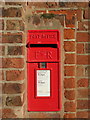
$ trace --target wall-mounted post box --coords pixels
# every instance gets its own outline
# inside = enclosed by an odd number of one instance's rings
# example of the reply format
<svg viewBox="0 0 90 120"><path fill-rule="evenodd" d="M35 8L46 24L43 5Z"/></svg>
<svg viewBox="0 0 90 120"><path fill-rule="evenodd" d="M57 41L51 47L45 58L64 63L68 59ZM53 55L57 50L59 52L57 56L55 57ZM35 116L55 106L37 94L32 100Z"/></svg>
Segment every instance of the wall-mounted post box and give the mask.
<svg viewBox="0 0 90 120"><path fill-rule="evenodd" d="M60 83L61 77L60 64L61 58L60 51L60 32L57 30L29 30L28 33L27 50L27 66L28 74L27 72L28 80L28 111L59 111L61 108L61 81Z"/></svg>

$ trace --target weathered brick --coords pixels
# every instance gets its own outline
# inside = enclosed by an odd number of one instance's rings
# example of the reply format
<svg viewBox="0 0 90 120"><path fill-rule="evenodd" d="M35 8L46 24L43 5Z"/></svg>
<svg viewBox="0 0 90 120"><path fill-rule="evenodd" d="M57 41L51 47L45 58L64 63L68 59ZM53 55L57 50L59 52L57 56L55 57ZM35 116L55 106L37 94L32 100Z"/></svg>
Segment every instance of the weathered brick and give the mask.
<svg viewBox="0 0 90 120"><path fill-rule="evenodd" d="M75 50L75 42L73 41L64 41L64 48L65 52L74 52Z"/></svg>
<svg viewBox="0 0 90 120"><path fill-rule="evenodd" d="M23 80L25 76L25 71L13 70L9 71L6 71L6 80L8 81L12 81Z"/></svg>
<svg viewBox="0 0 90 120"><path fill-rule="evenodd" d="M74 100L75 98L75 90L65 90L64 95L66 99L70 100Z"/></svg>
<svg viewBox="0 0 90 120"><path fill-rule="evenodd" d="M78 64L82 65L81 64L85 65L88 64L86 65L90 64L89 61L89 55L77 55L77 64Z"/></svg>
<svg viewBox="0 0 90 120"><path fill-rule="evenodd" d="M78 90L77 91L77 98L88 98L89 97L88 90L89 89L80 89Z"/></svg>
<svg viewBox="0 0 90 120"><path fill-rule="evenodd" d="M85 76L88 77L90 76L90 66L85 66Z"/></svg>
<svg viewBox="0 0 90 120"><path fill-rule="evenodd" d="M75 39L75 30L71 29L65 29L64 32L64 39Z"/></svg>
<svg viewBox="0 0 90 120"><path fill-rule="evenodd" d="M86 43L85 46L85 53L90 53L90 44L88 43Z"/></svg>
<svg viewBox="0 0 90 120"><path fill-rule="evenodd" d="M78 23L78 30L87 31L89 28L89 26L88 26L90 23L89 21L81 21L79 22Z"/></svg>
<svg viewBox="0 0 90 120"><path fill-rule="evenodd" d="M23 34L21 33L15 33L17 34L13 33L15 34L11 33L13 34L2 34L2 41L0 42L5 43L23 43L24 42L23 39Z"/></svg>
<svg viewBox="0 0 90 120"><path fill-rule="evenodd" d="M65 54L65 59L64 63L67 64L75 64L75 54Z"/></svg>
<svg viewBox="0 0 90 120"><path fill-rule="evenodd" d="M89 85L88 80L89 82L89 80L85 78L82 78L77 81L77 86L80 87L88 87Z"/></svg>
<svg viewBox="0 0 90 120"><path fill-rule="evenodd" d="M67 76L75 76L75 66L65 66L64 69L64 75Z"/></svg>
<svg viewBox="0 0 90 120"><path fill-rule="evenodd" d="M90 102L87 100L77 100L77 109L88 109L90 105L89 104Z"/></svg>
<svg viewBox="0 0 90 120"><path fill-rule="evenodd" d="M86 32L78 32L76 36L77 36L76 40L77 38L77 42L89 42L90 40L89 41L90 35L90 34Z"/></svg>
<svg viewBox="0 0 90 120"><path fill-rule="evenodd" d="M90 8L86 9L85 8L83 18L86 19L90 19L89 12L90 12Z"/></svg>
<svg viewBox="0 0 90 120"><path fill-rule="evenodd" d="M2 7L0 7L0 17L2 17Z"/></svg>
<svg viewBox="0 0 90 120"><path fill-rule="evenodd" d="M77 66L76 69L76 76L79 77L83 77L84 75L84 70L85 70L83 66Z"/></svg>
<svg viewBox="0 0 90 120"><path fill-rule="evenodd" d="M3 85L4 84L0 83L0 93L2 96Z"/></svg>
<svg viewBox="0 0 90 120"><path fill-rule="evenodd" d="M22 58L3 58L2 62L2 66L0 67L7 68L23 68L24 66L24 59Z"/></svg>
<svg viewBox="0 0 90 120"><path fill-rule="evenodd" d="M76 46L77 50L77 53L82 54L84 53L84 44L82 43L77 43L77 48Z"/></svg>
<svg viewBox="0 0 90 120"><path fill-rule="evenodd" d="M2 109L0 109L0 118L2 118Z"/></svg>
<svg viewBox="0 0 90 120"><path fill-rule="evenodd" d="M22 106L23 104L23 100L22 102L21 96L17 96L13 97L8 96L7 98L6 96L6 105L9 106Z"/></svg>
<svg viewBox="0 0 90 120"><path fill-rule="evenodd" d="M82 10L80 9L78 9L76 13L77 20L80 21L82 20Z"/></svg>
<svg viewBox="0 0 90 120"><path fill-rule="evenodd" d="M76 117L75 113L66 113L65 115L64 113L64 118L76 118Z"/></svg>
<svg viewBox="0 0 90 120"><path fill-rule="evenodd" d="M81 7L85 8L88 7L88 2L84 1L86 2L59 2L59 6L62 7L74 8L72 7L83 8Z"/></svg>
<svg viewBox="0 0 90 120"><path fill-rule="evenodd" d="M8 46L8 55L24 55L24 47L22 46Z"/></svg>
<svg viewBox="0 0 90 120"><path fill-rule="evenodd" d="M64 88L75 88L75 79L73 78L64 78Z"/></svg>
<svg viewBox="0 0 90 120"><path fill-rule="evenodd" d="M68 19L66 15L65 21L66 27L69 27L74 28L75 26L75 19L76 21L75 16L73 16L69 18Z"/></svg>
<svg viewBox="0 0 90 120"><path fill-rule="evenodd" d="M23 92L25 88L24 84L14 83L7 83L3 84L3 93L6 94L13 94L22 93Z"/></svg>
<svg viewBox="0 0 90 120"><path fill-rule="evenodd" d="M0 95L0 109L3 105L2 104L2 95Z"/></svg>
<svg viewBox="0 0 90 120"><path fill-rule="evenodd" d="M22 20L7 20L6 23L6 30L19 30L24 31L24 24Z"/></svg>
<svg viewBox="0 0 90 120"><path fill-rule="evenodd" d="M65 112L75 112L76 110L76 103L74 102L65 102L64 107Z"/></svg>
<svg viewBox="0 0 90 120"><path fill-rule="evenodd" d="M13 109L8 108L4 108L2 111L3 115L2 113L2 118L17 118L17 117Z"/></svg>
<svg viewBox="0 0 90 120"><path fill-rule="evenodd" d="M0 81L4 80L4 71L2 70L0 70Z"/></svg>
<svg viewBox="0 0 90 120"><path fill-rule="evenodd" d="M64 17L67 13L67 11L65 10L50 10L49 13L56 14L64 15Z"/></svg>
<svg viewBox="0 0 90 120"><path fill-rule="evenodd" d="M25 4L25 2L15 2L11 1L13 2L5 2L5 5L19 5L22 6L20 5Z"/></svg>
<svg viewBox="0 0 90 120"><path fill-rule="evenodd" d="M5 46L0 46L0 56L6 55L5 54Z"/></svg>
<svg viewBox="0 0 90 120"><path fill-rule="evenodd" d="M88 117L89 113L88 111L78 111L77 114L77 118L89 118L89 115Z"/></svg>
<svg viewBox="0 0 90 120"><path fill-rule="evenodd" d="M8 8L4 9L6 8L2 8L2 17L21 17L22 15L22 9L20 8L15 8L12 7Z"/></svg>
<svg viewBox="0 0 90 120"><path fill-rule="evenodd" d="M1 20L0 18L0 30L4 30L4 20Z"/></svg>
<svg viewBox="0 0 90 120"><path fill-rule="evenodd" d="M32 7L39 8L41 7L42 8L58 8L59 6L58 7L58 2L28 2L28 5L31 9Z"/></svg>

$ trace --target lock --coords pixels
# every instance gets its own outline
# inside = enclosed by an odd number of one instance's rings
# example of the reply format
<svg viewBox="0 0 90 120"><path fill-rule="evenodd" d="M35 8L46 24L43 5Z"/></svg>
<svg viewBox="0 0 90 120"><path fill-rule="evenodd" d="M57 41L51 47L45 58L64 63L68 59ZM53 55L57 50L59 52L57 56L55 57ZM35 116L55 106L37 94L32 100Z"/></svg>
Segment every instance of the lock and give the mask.
<svg viewBox="0 0 90 120"><path fill-rule="evenodd" d="M60 40L61 40L60 36L60 31L58 30L28 30L28 36L27 43L26 48L27 46L27 74L28 80L27 84L28 88L28 94L27 92L28 98L28 111L57 111L61 110L61 72L60 65L61 67L61 56L60 45L61 47Z"/></svg>

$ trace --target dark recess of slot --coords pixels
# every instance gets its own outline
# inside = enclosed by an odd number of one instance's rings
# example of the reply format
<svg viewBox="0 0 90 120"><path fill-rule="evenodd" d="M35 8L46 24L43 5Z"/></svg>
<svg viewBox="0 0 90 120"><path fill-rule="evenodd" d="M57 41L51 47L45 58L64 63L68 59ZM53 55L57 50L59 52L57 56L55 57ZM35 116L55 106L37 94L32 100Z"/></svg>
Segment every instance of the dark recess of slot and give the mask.
<svg viewBox="0 0 90 120"><path fill-rule="evenodd" d="M30 47L46 47L57 48L57 44L30 44Z"/></svg>

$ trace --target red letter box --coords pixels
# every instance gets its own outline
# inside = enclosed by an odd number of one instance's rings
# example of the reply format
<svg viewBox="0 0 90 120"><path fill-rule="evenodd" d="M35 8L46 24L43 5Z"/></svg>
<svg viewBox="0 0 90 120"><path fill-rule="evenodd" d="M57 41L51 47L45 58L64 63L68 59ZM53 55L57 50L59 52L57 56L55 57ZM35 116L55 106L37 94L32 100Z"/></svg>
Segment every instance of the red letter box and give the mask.
<svg viewBox="0 0 90 120"><path fill-rule="evenodd" d="M27 57L28 61L27 65L28 75L27 73L28 79L28 111L59 111L61 108L61 91L60 74L61 74L60 69L60 48L60 32L57 30L29 30L28 33L27 51Z"/></svg>

